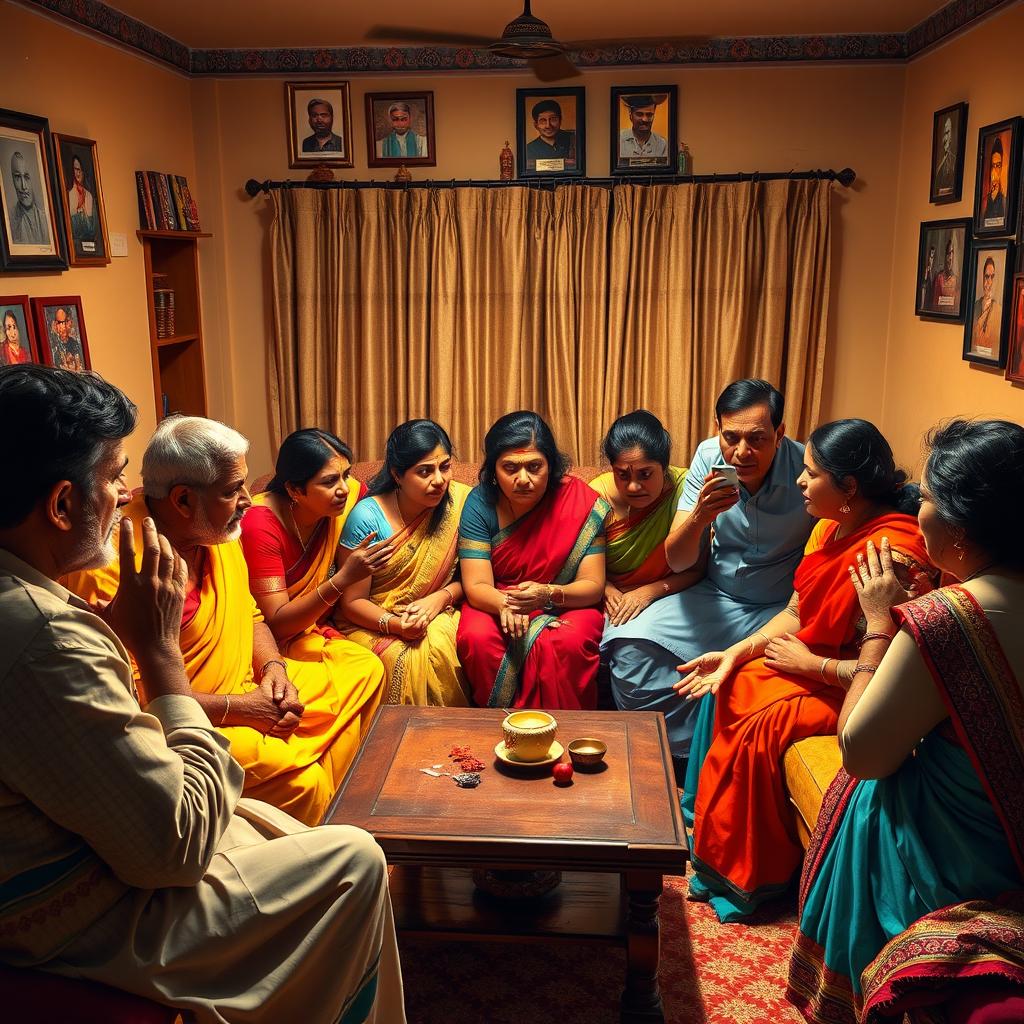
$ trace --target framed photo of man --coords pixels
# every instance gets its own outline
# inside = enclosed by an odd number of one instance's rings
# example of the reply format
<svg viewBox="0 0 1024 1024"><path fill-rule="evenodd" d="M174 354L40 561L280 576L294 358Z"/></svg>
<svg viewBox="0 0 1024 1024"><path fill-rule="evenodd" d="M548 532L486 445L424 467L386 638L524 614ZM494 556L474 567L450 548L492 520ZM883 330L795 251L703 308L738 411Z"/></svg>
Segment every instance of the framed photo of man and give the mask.
<svg viewBox="0 0 1024 1024"><path fill-rule="evenodd" d="M1008 304L1011 299L1013 246L1008 240L974 244L970 265L968 311L965 323L963 359L1002 369L1006 363L1006 345L1010 320Z"/></svg>
<svg viewBox="0 0 1024 1024"><path fill-rule="evenodd" d="M982 127L979 131L975 204L974 211L974 234L979 237L1013 235L1016 225L1015 215L1019 177L1021 134L1019 116L1001 122Z"/></svg>
<svg viewBox="0 0 1024 1024"><path fill-rule="evenodd" d="M519 177L558 176L585 176L585 139L586 133L585 88L548 89L516 89L516 135L517 169Z"/></svg>
<svg viewBox="0 0 1024 1024"><path fill-rule="evenodd" d="M104 204L101 188L95 141L56 133L54 137L60 177L64 187L64 221L69 243L69 261L72 266L96 266L109 264L110 260Z"/></svg>
<svg viewBox="0 0 1024 1024"><path fill-rule="evenodd" d="M954 323L963 323L965 312L965 290L963 286L964 267L971 241L971 220L967 218L921 222L920 232L915 312L919 317Z"/></svg>
<svg viewBox="0 0 1024 1024"><path fill-rule="evenodd" d="M953 202L961 200L968 111L968 103L962 102L935 112L933 121L929 202L936 204Z"/></svg>
<svg viewBox="0 0 1024 1024"><path fill-rule="evenodd" d="M1024 384L1024 274L1017 274L1013 280L1011 314L1005 378L1015 383Z"/></svg>
<svg viewBox="0 0 1024 1024"><path fill-rule="evenodd" d="M32 298L31 303L36 325L40 354L44 364L78 372L91 369L91 365L81 300L77 295Z"/></svg>
<svg viewBox="0 0 1024 1024"><path fill-rule="evenodd" d="M0 270L12 271L25 270L67 269L67 260L58 183L48 122L42 117L0 109Z"/></svg>
<svg viewBox="0 0 1024 1024"><path fill-rule="evenodd" d="M351 128L350 91L348 81L330 82L285 82L285 96L288 125L289 167L294 168L321 165L336 167L353 167L353 142Z"/></svg>
<svg viewBox="0 0 1024 1024"><path fill-rule="evenodd" d="M615 175L671 175L675 173L677 141L677 85L634 87L612 87L610 107L611 116L610 135L611 148L610 163L611 173Z"/></svg>
<svg viewBox="0 0 1024 1024"><path fill-rule="evenodd" d="M23 294L18 296L0 296L0 366L39 362L39 355L29 311L29 298Z"/></svg>
<svg viewBox="0 0 1024 1024"><path fill-rule="evenodd" d="M433 92L387 92L383 93L369 93L365 95L368 167L403 166L436 166L434 131Z"/></svg>

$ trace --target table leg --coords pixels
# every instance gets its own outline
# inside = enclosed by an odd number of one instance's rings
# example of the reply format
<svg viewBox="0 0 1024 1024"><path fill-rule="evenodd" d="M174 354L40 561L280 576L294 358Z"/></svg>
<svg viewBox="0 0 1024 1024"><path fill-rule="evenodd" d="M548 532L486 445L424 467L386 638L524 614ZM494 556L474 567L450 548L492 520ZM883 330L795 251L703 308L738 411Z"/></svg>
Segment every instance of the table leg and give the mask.
<svg viewBox="0 0 1024 1024"><path fill-rule="evenodd" d="M626 982L621 1001L621 1024L664 1024L664 1015L658 980L660 944L659 902L663 886L663 878L660 873L642 872L626 872L623 877L627 902L627 955Z"/></svg>

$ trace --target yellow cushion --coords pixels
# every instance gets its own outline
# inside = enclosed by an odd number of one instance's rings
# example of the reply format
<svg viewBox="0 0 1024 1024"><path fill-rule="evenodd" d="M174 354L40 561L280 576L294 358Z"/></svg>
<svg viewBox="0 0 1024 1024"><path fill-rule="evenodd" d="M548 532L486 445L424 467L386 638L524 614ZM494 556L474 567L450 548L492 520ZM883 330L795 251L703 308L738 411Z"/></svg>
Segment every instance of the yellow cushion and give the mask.
<svg viewBox="0 0 1024 1024"><path fill-rule="evenodd" d="M798 812L797 830L801 840L806 847L819 813L824 793L843 763L836 736L815 736L803 739L791 745L786 751L783 758L784 774L791 801Z"/></svg>

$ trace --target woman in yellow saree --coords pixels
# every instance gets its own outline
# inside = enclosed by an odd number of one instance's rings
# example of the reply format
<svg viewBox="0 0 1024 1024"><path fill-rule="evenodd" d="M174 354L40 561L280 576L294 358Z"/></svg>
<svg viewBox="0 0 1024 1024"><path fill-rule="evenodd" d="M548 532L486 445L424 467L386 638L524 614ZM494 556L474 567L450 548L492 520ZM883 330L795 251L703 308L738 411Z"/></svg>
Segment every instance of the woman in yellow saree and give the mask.
<svg viewBox="0 0 1024 1024"><path fill-rule="evenodd" d="M444 429L431 420L419 419L400 424L389 436L383 468L369 485L369 496L359 502L345 524L340 544L355 557L370 536L384 539L391 553L383 565L377 564L372 575L346 587L335 621L349 639L367 648L383 661L386 674L385 703L463 707L468 704L466 684L454 645L463 587L454 580L458 526L469 488L452 480L452 445Z"/></svg>

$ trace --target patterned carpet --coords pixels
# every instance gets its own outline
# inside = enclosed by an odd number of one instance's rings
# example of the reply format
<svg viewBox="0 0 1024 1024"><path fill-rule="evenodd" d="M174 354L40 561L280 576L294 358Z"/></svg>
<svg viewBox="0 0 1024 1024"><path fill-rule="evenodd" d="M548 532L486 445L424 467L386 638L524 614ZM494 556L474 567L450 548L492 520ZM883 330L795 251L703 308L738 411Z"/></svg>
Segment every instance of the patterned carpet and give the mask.
<svg viewBox="0 0 1024 1024"><path fill-rule="evenodd" d="M406 939L401 945L409 1024L521 1024L525 1021L556 1021L560 1024L617 1024L625 955L617 948L590 945L433 943ZM662 943L660 982L668 1024L797 1024L803 1019L783 998L790 949L795 935L795 896L760 912L753 925L720 925L709 906L686 902L687 880L668 877L661 903Z"/></svg>

